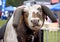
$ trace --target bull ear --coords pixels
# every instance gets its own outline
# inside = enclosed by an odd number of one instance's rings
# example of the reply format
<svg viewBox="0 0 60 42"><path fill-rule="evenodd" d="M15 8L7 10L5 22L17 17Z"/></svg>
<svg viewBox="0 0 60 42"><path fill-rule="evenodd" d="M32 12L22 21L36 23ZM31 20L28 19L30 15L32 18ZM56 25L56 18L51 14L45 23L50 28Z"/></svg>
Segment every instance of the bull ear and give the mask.
<svg viewBox="0 0 60 42"><path fill-rule="evenodd" d="M42 5L42 9L44 14L48 16L52 21L53 22L57 22L57 20L53 13L51 11L47 6Z"/></svg>
<svg viewBox="0 0 60 42"><path fill-rule="evenodd" d="M20 20L20 18L22 14L23 8L17 8L14 13L13 22L13 27L15 27L15 29L18 25Z"/></svg>

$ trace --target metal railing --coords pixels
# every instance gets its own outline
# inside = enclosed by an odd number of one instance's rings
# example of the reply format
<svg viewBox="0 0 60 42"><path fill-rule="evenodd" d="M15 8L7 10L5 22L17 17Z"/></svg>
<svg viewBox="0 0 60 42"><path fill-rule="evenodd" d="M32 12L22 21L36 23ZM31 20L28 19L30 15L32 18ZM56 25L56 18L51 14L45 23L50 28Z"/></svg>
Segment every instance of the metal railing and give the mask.
<svg viewBox="0 0 60 42"><path fill-rule="evenodd" d="M60 42L60 28L55 29L57 30L53 29L51 32L50 29L49 30L48 26L47 24L45 29L42 28L40 29L44 31L43 40L43 42Z"/></svg>

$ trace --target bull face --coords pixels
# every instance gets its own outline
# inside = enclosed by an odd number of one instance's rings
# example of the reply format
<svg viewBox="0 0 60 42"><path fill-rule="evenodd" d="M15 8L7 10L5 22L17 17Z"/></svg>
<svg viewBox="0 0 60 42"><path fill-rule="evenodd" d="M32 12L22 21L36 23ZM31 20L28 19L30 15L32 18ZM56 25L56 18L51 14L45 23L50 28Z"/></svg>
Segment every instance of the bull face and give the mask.
<svg viewBox="0 0 60 42"><path fill-rule="evenodd" d="M36 7L34 6L32 6L24 9L24 16L25 24L29 27L31 28L29 29L36 30L37 30L41 28L44 22L44 18L42 17L44 17L41 6L40 5Z"/></svg>
<svg viewBox="0 0 60 42"><path fill-rule="evenodd" d="M20 24L22 24L22 20L24 20L24 21L27 27L28 26L30 29L35 30L39 30L42 26L44 22L45 14L46 16L47 14L48 18L49 16L52 21L53 22L57 21L55 17L48 7L47 7L43 5L34 5L32 6L31 6L27 7L29 6L25 7L26 6L19 7L15 10L14 15L13 23L13 27L16 28L18 27L20 21ZM23 11L23 15L22 13Z"/></svg>

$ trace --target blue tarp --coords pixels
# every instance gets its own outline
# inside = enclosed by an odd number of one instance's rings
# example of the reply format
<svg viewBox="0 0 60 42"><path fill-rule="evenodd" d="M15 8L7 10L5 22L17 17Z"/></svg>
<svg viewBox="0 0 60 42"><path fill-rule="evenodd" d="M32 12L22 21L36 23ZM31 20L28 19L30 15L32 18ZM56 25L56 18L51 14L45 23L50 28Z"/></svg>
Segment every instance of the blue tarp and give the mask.
<svg viewBox="0 0 60 42"><path fill-rule="evenodd" d="M9 6L4 9L7 11L14 11L16 9L12 6Z"/></svg>
<svg viewBox="0 0 60 42"><path fill-rule="evenodd" d="M58 3L56 4L51 6L50 10L51 8L51 10L60 11L60 3Z"/></svg>

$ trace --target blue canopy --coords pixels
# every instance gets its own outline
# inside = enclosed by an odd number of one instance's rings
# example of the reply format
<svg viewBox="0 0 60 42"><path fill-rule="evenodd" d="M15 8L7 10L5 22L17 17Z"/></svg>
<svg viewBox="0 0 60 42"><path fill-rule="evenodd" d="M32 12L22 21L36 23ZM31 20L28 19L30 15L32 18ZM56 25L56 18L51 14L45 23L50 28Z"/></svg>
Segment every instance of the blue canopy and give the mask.
<svg viewBox="0 0 60 42"><path fill-rule="evenodd" d="M59 11L60 11L60 3L57 4L53 5L52 5L50 9L52 10Z"/></svg>
<svg viewBox="0 0 60 42"><path fill-rule="evenodd" d="M4 9L7 11L14 11L15 9L15 7L11 6L9 6Z"/></svg>
<svg viewBox="0 0 60 42"><path fill-rule="evenodd" d="M1 9L3 7L1 6L0 6Z"/></svg>

